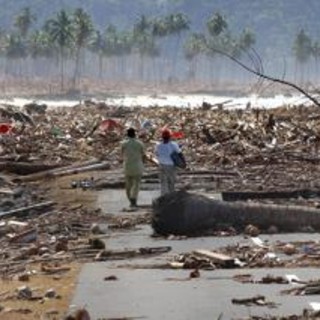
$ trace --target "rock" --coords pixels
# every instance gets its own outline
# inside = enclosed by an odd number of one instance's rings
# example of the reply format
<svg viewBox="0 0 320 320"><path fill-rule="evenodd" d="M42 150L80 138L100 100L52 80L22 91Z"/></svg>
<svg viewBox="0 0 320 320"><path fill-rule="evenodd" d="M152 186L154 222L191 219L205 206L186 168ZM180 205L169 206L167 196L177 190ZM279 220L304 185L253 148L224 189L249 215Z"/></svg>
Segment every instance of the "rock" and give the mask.
<svg viewBox="0 0 320 320"><path fill-rule="evenodd" d="M279 233L279 231L277 227L278 226L272 225L268 228L267 233L270 234L275 234Z"/></svg>
<svg viewBox="0 0 320 320"><path fill-rule="evenodd" d="M30 275L28 273L24 273L19 275L18 276L18 281L28 282L30 279Z"/></svg>
<svg viewBox="0 0 320 320"><path fill-rule="evenodd" d="M50 252L49 248L45 246L41 247L39 249L39 255L41 256Z"/></svg>
<svg viewBox="0 0 320 320"><path fill-rule="evenodd" d="M11 200L5 200L1 202L0 206L3 211L5 211L9 210L13 208L15 204L15 202Z"/></svg>
<svg viewBox="0 0 320 320"><path fill-rule="evenodd" d="M47 311L46 310L46 315L50 316L53 315L59 315L59 311L55 309L51 309Z"/></svg>
<svg viewBox="0 0 320 320"><path fill-rule="evenodd" d="M44 295L45 297L51 299L56 297L57 295L55 290L51 288L52 289L47 290Z"/></svg>
<svg viewBox="0 0 320 320"><path fill-rule="evenodd" d="M252 237L257 237L260 233L260 229L255 226L251 225L247 225L244 231L244 232L246 235L250 235Z"/></svg>
<svg viewBox="0 0 320 320"><path fill-rule="evenodd" d="M27 286L22 286L17 289L17 298L20 299L24 299L28 300L32 298L32 290Z"/></svg>
<svg viewBox="0 0 320 320"><path fill-rule="evenodd" d="M98 238L90 238L89 240L89 244L92 249L105 249L105 245L104 241Z"/></svg>
<svg viewBox="0 0 320 320"><path fill-rule="evenodd" d="M39 253L39 248L35 245L31 245L33 246L29 247L28 251L28 255L31 256L40 254Z"/></svg>
<svg viewBox="0 0 320 320"><path fill-rule="evenodd" d="M91 318L87 310L83 308L81 309L79 309L74 312L71 312L73 313L68 315L63 319L66 320L91 320Z"/></svg>
<svg viewBox="0 0 320 320"><path fill-rule="evenodd" d="M55 247L55 251L57 252L61 252L62 251L67 252L68 250L68 243L65 241L60 240L56 243Z"/></svg>
<svg viewBox="0 0 320 320"><path fill-rule="evenodd" d="M28 114L32 114L35 113L39 114L43 114L45 113L47 109L47 105L45 104L38 104L34 102L23 105L25 106L24 107L24 108Z"/></svg>
<svg viewBox="0 0 320 320"><path fill-rule="evenodd" d="M315 233L315 229L311 226L306 226L302 227L300 231L302 232L309 233Z"/></svg>
<svg viewBox="0 0 320 320"><path fill-rule="evenodd" d="M196 269L192 271L189 276L191 278L199 278L200 277L200 273L198 269Z"/></svg>
<svg viewBox="0 0 320 320"><path fill-rule="evenodd" d="M283 248L283 252L288 255L292 255L296 253L297 253L297 251L296 247L292 244L286 244Z"/></svg>
<svg viewBox="0 0 320 320"><path fill-rule="evenodd" d="M95 223L91 226L90 230L92 234L103 234L103 233L99 225L100 224Z"/></svg>

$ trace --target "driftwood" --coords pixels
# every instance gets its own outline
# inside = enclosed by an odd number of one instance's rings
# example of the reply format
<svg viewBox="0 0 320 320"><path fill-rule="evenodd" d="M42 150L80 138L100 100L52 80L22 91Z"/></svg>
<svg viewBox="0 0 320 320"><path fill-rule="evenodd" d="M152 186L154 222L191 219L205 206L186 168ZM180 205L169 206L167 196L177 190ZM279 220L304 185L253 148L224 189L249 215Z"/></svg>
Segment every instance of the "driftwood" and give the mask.
<svg viewBox="0 0 320 320"><path fill-rule="evenodd" d="M303 198L307 199L316 197L320 197L320 191L316 190L302 189L304 190L284 191L277 191L255 192L236 192L238 191L230 192L223 192L221 193L223 201L243 201L251 199L280 199Z"/></svg>
<svg viewBox="0 0 320 320"><path fill-rule="evenodd" d="M227 267L233 267L235 264L235 259L231 257L221 253L211 251L200 249L198 250L196 250L193 252L196 256L208 258L210 260L214 263Z"/></svg>
<svg viewBox="0 0 320 320"><path fill-rule="evenodd" d="M138 257L139 257L162 254L171 251L171 247L169 246L164 246L160 247L142 247L138 249L126 250L104 250L100 252L99 253L94 260L98 261L117 260L128 259Z"/></svg>
<svg viewBox="0 0 320 320"><path fill-rule="evenodd" d="M60 166L57 164L51 164L35 163L21 162L7 161L3 161L1 162L0 163L0 171L4 171L17 174L20 175L26 175L35 173L43 171L51 170L56 168Z"/></svg>
<svg viewBox="0 0 320 320"><path fill-rule="evenodd" d="M52 207L55 203L51 201L47 201L49 202L45 202L29 206L12 210L4 212L0 212L0 219L5 218L7 218L13 216L23 216L28 215L30 211L36 211L46 209Z"/></svg>
<svg viewBox="0 0 320 320"><path fill-rule="evenodd" d="M15 180L24 181L34 181L47 178L51 178L60 176L76 174L82 172L86 172L95 170L108 169L110 168L110 164L107 162L102 162L94 160L95 161L91 161L80 164L61 168L46 171L37 173L19 178Z"/></svg>
<svg viewBox="0 0 320 320"><path fill-rule="evenodd" d="M261 230L265 230L272 225L277 227L278 230L284 232L295 232L300 231L306 227L310 227L316 231L320 230L320 210L299 206L269 205L256 204L236 202L230 203L211 199L201 195L189 193L184 191L179 191L159 198L153 204L153 212L152 225L155 231L160 234L197 235L209 230L213 231L222 226L232 226L237 229L242 231L247 225L255 225Z"/></svg>

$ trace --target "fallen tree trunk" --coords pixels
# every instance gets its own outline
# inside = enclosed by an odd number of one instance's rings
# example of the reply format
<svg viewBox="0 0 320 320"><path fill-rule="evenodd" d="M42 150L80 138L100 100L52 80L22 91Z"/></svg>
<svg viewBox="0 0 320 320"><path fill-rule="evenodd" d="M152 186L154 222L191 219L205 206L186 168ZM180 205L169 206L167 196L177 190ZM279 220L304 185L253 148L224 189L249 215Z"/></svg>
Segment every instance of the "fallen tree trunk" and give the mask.
<svg viewBox="0 0 320 320"><path fill-rule="evenodd" d="M76 174L82 172L86 172L95 170L108 169L110 168L110 164L107 162L90 161L82 164L78 164L77 166L70 166L41 172L26 176L15 179L15 181L34 181L46 178L51 178L60 176Z"/></svg>
<svg viewBox="0 0 320 320"><path fill-rule="evenodd" d="M37 173L43 171L51 170L59 167L61 165L55 164L31 163L23 162L21 162L7 161L4 161L0 162L0 171L4 171L17 174L20 175L25 175Z"/></svg>
<svg viewBox="0 0 320 320"><path fill-rule="evenodd" d="M299 190L287 191L268 191L264 192L260 191L255 192L253 191L247 191L243 192L231 191L223 192L221 193L223 201L245 201L251 199L287 199L294 198L296 199L300 197L307 199L316 197L320 197L320 191L316 190L304 189Z"/></svg>
<svg viewBox="0 0 320 320"><path fill-rule="evenodd" d="M11 210L10 211L0 212L0 219L7 218L9 218L13 216L19 216L19 217L27 215L31 212L40 211L40 212L51 207L55 204L53 201L48 201L46 202L40 203L32 205L25 207L20 208Z"/></svg>
<svg viewBox="0 0 320 320"><path fill-rule="evenodd" d="M157 233L166 235L170 234L185 235L197 235L210 230L214 231L224 226L232 226L240 231L250 224L257 226L260 230L267 230L271 225L277 227L280 232L295 232L303 230L306 227L310 227L317 231L320 231L320 210L300 206L268 205L256 204L236 202L232 203L225 202L208 198L202 195L194 194L183 191L179 191L161 197L154 201L153 206L153 210L152 227Z"/></svg>

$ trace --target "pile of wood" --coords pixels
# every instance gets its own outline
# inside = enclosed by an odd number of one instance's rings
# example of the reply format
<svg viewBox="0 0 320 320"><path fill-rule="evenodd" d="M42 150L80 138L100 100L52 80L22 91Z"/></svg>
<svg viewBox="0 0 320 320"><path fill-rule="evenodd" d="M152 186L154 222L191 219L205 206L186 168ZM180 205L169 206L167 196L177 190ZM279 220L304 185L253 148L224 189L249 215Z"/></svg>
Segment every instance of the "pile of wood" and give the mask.
<svg viewBox="0 0 320 320"><path fill-rule="evenodd" d="M240 187L244 190L269 190L275 187L286 189L294 187L316 187L320 185L320 174L316 169L320 160L318 154L320 127L320 109L315 107L286 107L270 110L246 110L200 109L165 107L134 108L121 108L93 102L89 104L70 108L56 108L43 110L39 112L35 109L25 111L28 121L12 116L22 111L13 111L7 115L15 125L15 130L9 134L0 135L0 169L26 174L79 162L84 162L90 159L102 159L107 161L112 168L120 168L120 143L125 135L125 127L134 126L150 154L154 152L155 143L160 139L161 128L167 126L175 133L186 157L189 171L203 169L237 173L235 179L216 178L213 182L224 190L236 190ZM99 126L109 120L118 126ZM150 124L146 129L143 125L146 121Z"/></svg>

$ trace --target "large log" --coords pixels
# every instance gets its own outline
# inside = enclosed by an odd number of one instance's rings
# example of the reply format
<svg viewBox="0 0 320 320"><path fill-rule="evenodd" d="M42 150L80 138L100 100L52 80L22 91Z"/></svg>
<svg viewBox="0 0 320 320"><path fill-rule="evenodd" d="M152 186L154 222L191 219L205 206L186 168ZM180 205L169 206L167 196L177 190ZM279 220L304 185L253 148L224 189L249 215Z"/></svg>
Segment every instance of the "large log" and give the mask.
<svg viewBox="0 0 320 320"><path fill-rule="evenodd" d="M40 203L32 205L25 207L14 209L9 211L1 212L0 213L0 220L5 218L9 218L13 216L19 216L19 217L28 215L31 212L36 212L34 211L40 212L53 206L54 206L55 203L52 201L48 201L46 202Z"/></svg>
<svg viewBox="0 0 320 320"><path fill-rule="evenodd" d="M243 192L231 191L223 192L221 193L223 201L245 201L251 199L284 199L297 198L301 197L307 199L316 197L320 197L320 191L316 190L304 189L299 190L285 191L265 191L267 192L257 191L258 192L248 191Z"/></svg>
<svg viewBox="0 0 320 320"><path fill-rule="evenodd" d="M61 165L57 164L53 164L35 163L22 162L6 161L1 161L0 164L0 171L4 171L17 174L20 175L26 175L54 169L58 168Z"/></svg>
<svg viewBox="0 0 320 320"><path fill-rule="evenodd" d="M209 230L215 230L223 226L232 226L238 230L243 230L247 225L252 224L263 230L267 230L272 225L277 227L280 232L297 232L303 230L303 228L310 227L316 231L320 231L320 210L299 206L271 205L267 205L237 202L231 203L211 199L202 195L190 193L183 191L178 191L159 198L153 202L153 212L152 227L157 233L166 235L170 234L185 235L197 235Z"/></svg>
<svg viewBox="0 0 320 320"><path fill-rule="evenodd" d="M59 168L41 172L21 177L15 179L15 181L34 181L42 179L51 178L55 177L68 175L77 174L81 172L85 172L97 170L107 169L111 168L109 162L104 161L102 162L96 160L85 162L84 163L70 166L64 167Z"/></svg>

